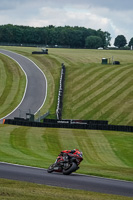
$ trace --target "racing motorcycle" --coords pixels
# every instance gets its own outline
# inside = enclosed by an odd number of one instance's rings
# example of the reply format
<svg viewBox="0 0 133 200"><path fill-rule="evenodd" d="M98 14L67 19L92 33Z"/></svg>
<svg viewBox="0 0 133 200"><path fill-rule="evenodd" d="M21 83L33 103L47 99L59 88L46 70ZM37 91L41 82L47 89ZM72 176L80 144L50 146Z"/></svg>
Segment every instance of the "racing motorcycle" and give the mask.
<svg viewBox="0 0 133 200"><path fill-rule="evenodd" d="M77 149L75 150L67 150L61 151L61 152L58 156L54 164L50 165L48 169L47 170L48 173L56 172L60 172L64 174L64 175L68 175L72 173L73 172L75 172L78 168L79 170L79 165L83 159L83 157L82 152L81 152Z"/></svg>

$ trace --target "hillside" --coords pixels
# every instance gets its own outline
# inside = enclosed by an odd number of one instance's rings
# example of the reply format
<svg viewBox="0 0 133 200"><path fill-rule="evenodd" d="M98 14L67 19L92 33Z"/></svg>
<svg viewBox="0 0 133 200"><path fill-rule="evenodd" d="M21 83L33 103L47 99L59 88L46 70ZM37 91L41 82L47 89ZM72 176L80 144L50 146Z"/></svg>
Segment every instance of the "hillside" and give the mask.
<svg viewBox="0 0 133 200"><path fill-rule="evenodd" d="M5 47L12 50L13 50L30 58L43 70L46 75L48 83L48 94L47 99L44 106L41 111L42 115L49 110L51 119L56 117L55 113L57 102L57 97L58 93L61 63L64 63L66 67L65 88L64 92L63 111L63 119L85 119L104 120L108 120L110 124L125 125L133 125L133 113L132 109L133 105L133 89L132 85L133 81L133 51L111 50L98 50L76 49L59 49L57 48L53 49L49 49L49 54L44 56L45 55L32 55L31 52L37 48L11 47ZM112 59L120 61L120 65L105 65L101 64L103 57Z"/></svg>
<svg viewBox="0 0 133 200"><path fill-rule="evenodd" d="M42 114L49 110L50 110L50 117L55 117L61 65L61 63L65 63L66 67L66 73L63 112L63 118L86 119L104 119L109 120L109 123L122 124L128 124L133 125L133 114L132 110L133 102L133 94L132 90L133 76L132 77L133 64L132 51L117 51L66 49L49 49L49 55L32 55L31 52L37 48L8 47L9 50L13 50L32 59L44 72L46 74L48 83L48 92L47 99L41 111ZM129 133L108 131L81 130L42 128L23 127L6 125L0 125L0 160L2 161L22 164L43 167L48 167L51 163L55 161L57 154L63 149L69 149L78 148L83 152L84 160L79 171L81 173L112 177L129 180L133 180L133 148L133 134ZM102 65L101 60L103 57L110 58L114 55L114 60L119 60L122 65ZM3 71L3 78L7 79L4 70L11 65L9 60L4 62L3 61L1 56L1 68ZM14 93L16 94L15 89L18 90L18 88L14 88ZM7 105L8 109L10 109L10 104ZM11 76L15 75L12 71ZM3 84L3 88L7 85ZM10 89L9 89L9 93L11 96ZM19 76L18 81L21 80ZM14 81L12 81L12 86Z"/></svg>
<svg viewBox="0 0 133 200"><path fill-rule="evenodd" d="M104 120L108 120L110 124L129 125L133 125L133 114L132 110L133 104L133 89L132 85L133 81L133 57L132 59L133 51L125 51L91 50L56 50L52 49L51 51L57 59L62 59L66 65L65 93L64 96L63 119L85 119ZM103 57L112 59L112 55L114 60L120 61L121 65L102 65L101 63Z"/></svg>

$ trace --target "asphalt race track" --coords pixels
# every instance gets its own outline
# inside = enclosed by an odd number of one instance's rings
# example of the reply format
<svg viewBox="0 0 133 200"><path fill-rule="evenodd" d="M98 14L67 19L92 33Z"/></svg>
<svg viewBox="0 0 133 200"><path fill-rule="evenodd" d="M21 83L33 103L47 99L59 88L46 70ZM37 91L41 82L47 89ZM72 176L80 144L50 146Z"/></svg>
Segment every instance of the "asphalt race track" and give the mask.
<svg viewBox="0 0 133 200"><path fill-rule="evenodd" d="M4 163L0 163L0 178L10 179L15 180L31 182L39 184L49 185L63 187L67 188L78 189L103 193L119 195L133 197L133 182L123 181L111 179L102 178L98 177L88 176L77 174L76 173L69 175L65 175L58 173L53 173L49 174L46 169L30 167L23 166Z"/></svg>
<svg viewBox="0 0 133 200"><path fill-rule="evenodd" d="M33 115L34 114L41 108L41 107L44 103L46 98L47 92L47 81L45 76L41 70L40 70L36 64L29 59L21 55L10 51L2 50L0 48L0 53L6 55L16 61L25 73L25 74L27 78L27 84L24 97L23 97L22 101L18 107L11 113L5 117L4 118L12 119L15 117L20 117L21 113L24 112L29 112L29 109ZM2 119L1 120L2 122Z"/></svg>

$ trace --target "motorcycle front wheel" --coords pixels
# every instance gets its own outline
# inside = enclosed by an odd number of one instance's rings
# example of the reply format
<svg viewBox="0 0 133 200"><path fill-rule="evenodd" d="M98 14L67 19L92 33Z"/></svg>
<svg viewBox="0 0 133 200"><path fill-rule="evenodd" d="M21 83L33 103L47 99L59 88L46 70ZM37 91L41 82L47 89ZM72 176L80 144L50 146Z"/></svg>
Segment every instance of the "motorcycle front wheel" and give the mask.
<svg viewBox="0 0 133 200"><path fill-rule="evenodd" d="M68 175L77 170L78 168L77 164L74 162L73 161L70 165L70 167L66 169L63 169L63 173L64 175Z"/></svg>
<svg viewBox="0 0 133 200"><path fill-rule="evenodd" d="M54 164L52 164L52 166L51 164L47 170L48 173L52 173L54 170Z"/></svg>

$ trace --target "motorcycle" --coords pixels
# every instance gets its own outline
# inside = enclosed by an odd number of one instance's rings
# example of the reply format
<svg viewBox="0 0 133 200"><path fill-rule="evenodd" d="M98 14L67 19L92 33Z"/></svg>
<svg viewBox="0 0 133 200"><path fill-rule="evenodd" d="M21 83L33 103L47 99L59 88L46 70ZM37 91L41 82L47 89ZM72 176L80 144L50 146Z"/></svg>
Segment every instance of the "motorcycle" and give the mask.
<svg viewBox="0 0 133 200"><path fill-rule="evenodd" d="M78 150L65 150L61 152L57 158L55 163L49 166L49 168L47 170L48 173L56 172L60 172L64 174L64 175L68 175L72 173L73 172L75 172L78 168L79 170L79 165L83 159L82 152L81 152Z"/></svg>

